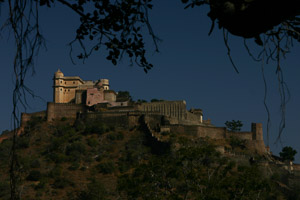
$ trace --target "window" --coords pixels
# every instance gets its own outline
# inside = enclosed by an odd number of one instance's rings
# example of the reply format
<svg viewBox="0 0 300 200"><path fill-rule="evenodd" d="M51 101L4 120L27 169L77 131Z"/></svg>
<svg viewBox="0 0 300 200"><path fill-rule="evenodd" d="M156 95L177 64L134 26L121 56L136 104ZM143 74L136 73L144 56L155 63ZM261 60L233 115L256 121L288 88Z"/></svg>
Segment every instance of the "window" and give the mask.
<svg viewBox="0 0 300 200"><path fill-rule="evenodd" d="M90 101L88 101L88 104L90 104Z"/></svg>
<svg viewBox="0 0 300 200"><path fill-rule="evenodd" d="M70 89L67 90L70 91Z"/></svg>
<svg viewBox="0 0 300 200"><path fill-rule="evenodd" d="M62 91L62 89L59 90Z"/></svg>
<svg viewBox="0 0 300 200"><path fill-rule="evenodd" d="M62 81L59 82L62 83Z"/></svg>
<svg viewBox="0 0 300 200"><path fill-rule="evenodd" d="M75 84L75 81L73 81L73 84Z"/></svg>

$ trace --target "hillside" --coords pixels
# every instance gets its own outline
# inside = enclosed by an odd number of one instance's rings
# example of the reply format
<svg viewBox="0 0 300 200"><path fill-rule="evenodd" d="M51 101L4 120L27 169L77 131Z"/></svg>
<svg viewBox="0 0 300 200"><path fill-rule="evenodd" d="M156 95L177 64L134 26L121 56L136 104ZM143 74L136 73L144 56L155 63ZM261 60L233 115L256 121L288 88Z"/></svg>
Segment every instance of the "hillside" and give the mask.
<svg viewBox="0 0 300 200"><path fill-rule="evenodd" d="M198 138L187 132L182 134L164 133L161 138L168 138L160 141L147 132L147 128L143 123L131 129L104 124L101 120L78 120L74 121L64 118L50 123L39 117L32 117L24 129L24 133L17 140L18 183L21 199L69 199L80 200L87 199L91 200L104 199L229 199L300 199L300 176L296 173L290 173L283 167L277 166L270 156L258 154L248 149L246 144L241 140L234 138L220 140L204 138ZM8 168L11 139L5 139L0 145L0 199L9 199L10 190ZM221 154L218 150L221 146L228 150L226 153Z"/></svg>

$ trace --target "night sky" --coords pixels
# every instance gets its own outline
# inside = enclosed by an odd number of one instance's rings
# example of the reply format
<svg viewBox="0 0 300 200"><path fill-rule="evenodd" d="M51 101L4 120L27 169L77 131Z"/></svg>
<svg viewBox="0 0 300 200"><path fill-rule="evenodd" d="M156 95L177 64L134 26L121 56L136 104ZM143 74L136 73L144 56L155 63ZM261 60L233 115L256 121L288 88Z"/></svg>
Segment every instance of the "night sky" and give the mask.
<svg viewBox="0 0 300 200"><path fill-rule="evenodd" d="M110 88L116 91L125 90L129 91L134 100L143 99L186 100L188 108L202 108L204 115L204 119L210 119L215 126L224 126L225 120L241 120L244 125L242 131L249 131L251 127L251 122L263 123L266 144L266 134L267 114L263 105L264 93L264 85L261 70L261 63L253 61L244 48L243 39L230 35L229 40L232 57L241 74L236 73L229 60L226 47L223 40L223 33L216 26L212 34L208 36L211 24L211 20L207 17L208 7L203 7L185 10L183 4L179 1L155 1L153 9L150 13L150 21L155 32L162 40L159 44L160 53L156 53L150 37L147 39L148 57L155 67L146 74L139 66L130 66L130 62L126 59L121 60L116 67L104 58L108 55L104 48L94 54L83 63L75 58L79 49L75 48L74 56L76 65L72 64L69 54L68 43L75 37L76 29L79 24L79 17L69 10L57 3L51 9L41 8L40 17L41 32L46 39L46 49L42 49L35 62L35 75L28 74L26 85L42 98L28 98L29 106L25 112L34 112L46 109L46 102L52 101L52 80L54 72L59 68L67 76L79 76L84 80L97 80L101 78L106 78L110 80ZM274 144L277 136L280 119L280 100L276 70L276 63L272 62L265 66L265 73L268 86L267 101L271 114L270 148L273 153L278 154L284 146L291 146L297 150L296 161L300 163L300 76L299 59L300 45L295 44L291 51L281 63L285 79L291 94L291 99L287 105L286 118L286 128L281 139L281 143ZM0 78L1 99L0 132L12 128L11 118L12 106L14 45L13 36L9 36L9 31L2 31L0 36L1 40L0 50L1 68ZM0 23L4 23L7 8L3 5L1 9ZM251 39L249 43L254 54L259 50Z"/></svg>

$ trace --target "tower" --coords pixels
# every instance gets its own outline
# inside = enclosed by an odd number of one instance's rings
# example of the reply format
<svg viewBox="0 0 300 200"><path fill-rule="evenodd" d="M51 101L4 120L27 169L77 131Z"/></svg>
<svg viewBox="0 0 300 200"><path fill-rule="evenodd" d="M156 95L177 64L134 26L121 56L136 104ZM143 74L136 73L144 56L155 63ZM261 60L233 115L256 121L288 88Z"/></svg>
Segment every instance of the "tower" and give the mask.
<svg viewBox="0 0 300 200"><path fill-rule="evenodd" d="M263 141L263 132L262 123L252 123L251 126L252 135L252 139L255 140Z"/></svg>
<svg viewBox="0 0 300 200"><path fill-rule="evenodd" d="M109 90L109 80L107 79L100 79L102 85L104 89L105 90Z"/></svg>
<svg viewBox="0 0 300 200"><path fill-rule="evenodd" d="M56 103L62 103L64 100L63 87L64 81L63 83L64 75L60 70L59 68L56 73L55 71L55 73L53 79L53 102Z"/></svg>

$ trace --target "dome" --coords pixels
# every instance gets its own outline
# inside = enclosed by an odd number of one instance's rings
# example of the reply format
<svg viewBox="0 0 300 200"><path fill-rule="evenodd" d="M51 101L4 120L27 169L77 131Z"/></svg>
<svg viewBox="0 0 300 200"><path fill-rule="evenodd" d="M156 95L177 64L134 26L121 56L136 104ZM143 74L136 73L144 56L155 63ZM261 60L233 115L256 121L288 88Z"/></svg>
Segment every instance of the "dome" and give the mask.
<svg viewBox="0 0 300 200"><path fill-rule="evenodd" d="M55 75L55 78L60 78L64 76L64 75L60 70L59 68L55 73L54 77Z"/></svg>

